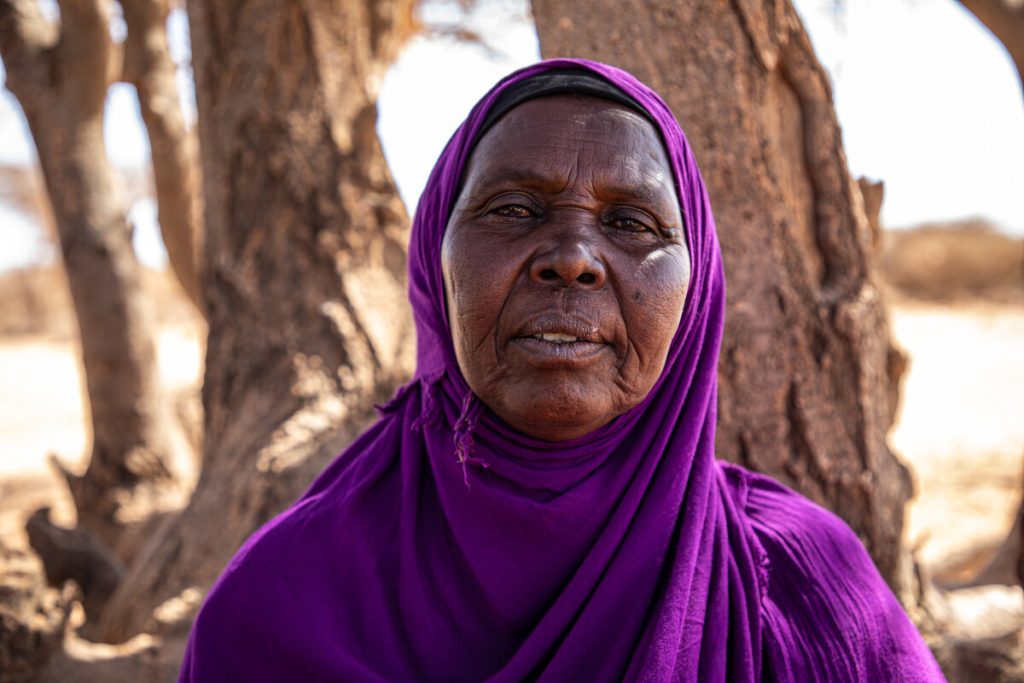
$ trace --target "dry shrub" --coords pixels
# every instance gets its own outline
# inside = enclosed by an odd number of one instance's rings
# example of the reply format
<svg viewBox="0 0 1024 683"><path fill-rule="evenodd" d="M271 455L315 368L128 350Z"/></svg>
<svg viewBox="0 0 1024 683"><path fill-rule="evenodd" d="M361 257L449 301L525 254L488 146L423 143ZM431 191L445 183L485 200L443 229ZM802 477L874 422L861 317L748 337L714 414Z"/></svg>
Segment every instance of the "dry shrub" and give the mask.
<svg viewBox="0 0 1024 683"><path fill-rule="evenodd" d="M885 233L880 264L884 280L898 295L930 301L949 302L967 299L981 299L1008 303L1024 301L1024 239L1001 233L984 220L969 220L959 222L923 225L916 228Z"/></svg>

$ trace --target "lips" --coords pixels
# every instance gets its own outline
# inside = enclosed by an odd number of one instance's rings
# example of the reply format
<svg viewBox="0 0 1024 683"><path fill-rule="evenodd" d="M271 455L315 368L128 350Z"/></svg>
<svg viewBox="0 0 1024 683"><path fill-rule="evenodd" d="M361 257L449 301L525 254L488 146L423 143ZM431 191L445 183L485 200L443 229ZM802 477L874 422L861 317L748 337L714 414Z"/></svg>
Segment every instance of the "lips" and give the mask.
<svg viewBox="0 0 1024 683"><path fill-rule="evenodd" d="M533 335L532 338L547 342L563 344L564 343L573 343L580 341L577 337L567 334L555 332L553 333L541 333Z"/></svg>
<svg viewBox="0 0 1024 683"><path fill-rule="evenodd" d="M598 325L584 318L576 316L559 314L544 314L530 319L515 332L512 338L533 338L544 342L561 344L585 342L590 343L604 343Z"/></svg>
<svg viewBox="0 0 1024 683"><path fill-rule="evenodd" d="M510 340L509 349L521 355L530 363L543 367L578 367L586 364L611 349L609 343L603 338L597 325L581 317L556 314L546 314L531 319L516 331Z"/></svg>

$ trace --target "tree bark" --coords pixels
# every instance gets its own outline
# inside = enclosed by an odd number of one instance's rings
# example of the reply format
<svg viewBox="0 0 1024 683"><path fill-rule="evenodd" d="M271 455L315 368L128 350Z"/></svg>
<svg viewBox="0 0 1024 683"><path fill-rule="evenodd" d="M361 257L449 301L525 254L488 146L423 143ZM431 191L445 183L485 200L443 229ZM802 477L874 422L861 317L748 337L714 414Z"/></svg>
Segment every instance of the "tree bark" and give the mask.
<svg viewBox="0 0 1024 683"><path fill-rule="evenodd" d="M199 260L202 250L202 235L201 170L199 166L197 141L194 131L187 129L179 101L174 64L170 56L166 26L169 9L167 0L120 0L127 28L125 44L123 79L135 86L150 143L160 230L171 267L190 300L202 311L199 272Z"/></svg>
<svg viewBox="0 0 1024 683"><path fill-rule="evenodd" d="M97 619L103 604L117 586L123 573L123 564L92 534L84 528L67 529L54 525L49 518L50 508L42 508L35 511L26 522L25 527L31 547L42 560L49 586L59 588L72 579L81 591L83 605L87 619Z"/></svg>
<svg viewBox="0 0 1024 683"><path fill-rule="evenodd" d="M975 16L1006 48L1014 63L1024 89L1024 3L1019 0L959 0L960 4Z"/></svg>
<svg viewBox="0 0 1024 683"><path fill-rule="evenodd" d="M279 2L264 0L196 0L189 5L205 190L206 255L203 285L209 328L204 390L205 438L202 473L188 508L154 538L112 598L100 624L105 639L115 643L141 631L159 631L152 609L195 586L204 591L247 536L301 493L315 474L369 422L374 402L383 400L412 369L414 333L405 300L407 220L376 136L376 85L412 25L411 0L314 0Z"/></svg>
<svg viewBox="0 0 1024 683"><path fill-rule="evenodd" d="M167 417L157 392L154 329L144 301L139 264L135 258L121 194L105 152L102 135L103 109L115 55L109 32L106 4L100 0L66 0L60 3L60 27L43 18L36 3L29 0L0 0L0 48L7 71L7 85L20 101L34 139L55 218L79 328L93 436L92 452L87 471L80 477L65 472L82 525L93 530L123 558L131 556L135 539L124 533L125 525L142 520L155 510L180 504L181 492L175 482Z"/></svg>
<svg viewBox="0 0 1024 683"><path fill-rule="evenodd" d="M0 542L0 609L0 683L18 683L37 680L40 672L60 649L75 597L75 589L69 584L59 591L47 587L44 572L37 559L29 552L9 547Z"/></svg>
<svg viewBox="0 0 1024 683"><path fill-rule="evenodd" d="M550 0L532 0L543 56L587 57L615 64L632 72L663 94L687 133L707 181L721 239L728 284L727 320L719 371L718 456L771 475L840 514L861 537L887 581L901 593L901 540L904 504L912 492L908 473L888 449L885 436L890 424L889 338L885 308L877 287L871 259L872 239L859 191L848 172L829 82L789 1L739 0L729 3L707 0L598 0L589 4ZM611 22L612 17L630 17L629 22Z"/></svg>

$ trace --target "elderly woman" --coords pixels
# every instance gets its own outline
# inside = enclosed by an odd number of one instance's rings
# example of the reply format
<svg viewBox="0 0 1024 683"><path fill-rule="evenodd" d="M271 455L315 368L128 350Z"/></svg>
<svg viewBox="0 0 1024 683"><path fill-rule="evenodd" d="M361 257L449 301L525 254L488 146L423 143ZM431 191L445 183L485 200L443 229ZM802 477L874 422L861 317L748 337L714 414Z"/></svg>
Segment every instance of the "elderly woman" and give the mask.
<svg viewBox="0 0 1024 683"><path fill-rule="evenodd" d="M714 460L716 368L724 314L724 277L707 193L683 133L660 97L625 72L593 62L556 59L519 71L502 81L477 105L444 150L418 206L410 252L410 295L419 334L416 376L381 411L381 419L339 456L295 505L260 530L239 552L211 592L194 625L181 681L941 681L937 665L852 532L838 518L765 477Z"/></svg>

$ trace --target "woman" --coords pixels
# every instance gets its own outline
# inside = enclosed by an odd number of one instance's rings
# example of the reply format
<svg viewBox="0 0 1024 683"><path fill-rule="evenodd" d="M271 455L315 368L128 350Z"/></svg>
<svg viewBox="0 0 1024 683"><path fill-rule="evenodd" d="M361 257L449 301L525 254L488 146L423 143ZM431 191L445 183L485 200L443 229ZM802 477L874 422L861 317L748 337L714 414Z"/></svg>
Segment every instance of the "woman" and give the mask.
<svg viewBox="0 0 1024 683"><path fill-rule="evenodd" d="M181 681L821 681L941 681L938 667L852 532L836 517L766 478L714 461L716 366L724 312L723 270L706 191L679 125L657 95L624 72L593 62L555 59L509 75L477 105L441 155L419 205L410 239L410 294L419 335L416 376L381 411L381 419L340 455L295 505L256 533L228 566L197 617L181 674Z"/></svg>

